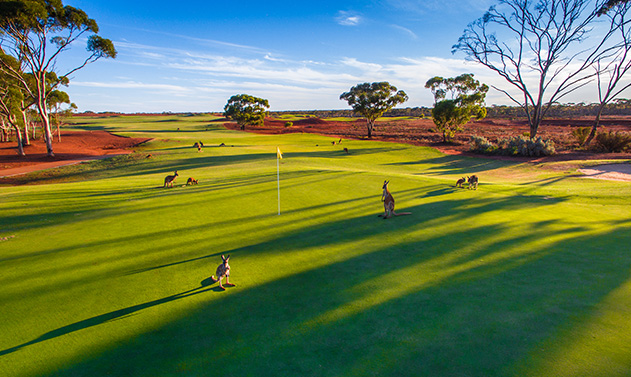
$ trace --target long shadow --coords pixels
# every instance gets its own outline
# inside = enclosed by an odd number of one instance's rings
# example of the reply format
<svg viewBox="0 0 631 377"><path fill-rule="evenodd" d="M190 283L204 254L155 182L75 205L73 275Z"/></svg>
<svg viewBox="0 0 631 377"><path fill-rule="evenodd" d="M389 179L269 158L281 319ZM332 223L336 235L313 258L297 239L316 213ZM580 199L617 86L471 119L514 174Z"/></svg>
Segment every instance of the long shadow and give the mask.
<svg viewBox="0 0 631 377"><path fill-rule="evenodd" d="M387 165L427 165L426 170L429 172L451 174L469 175L489 170L493 170L502 167L517 165L518 163L469 157L453 156L449 155L432 158L428 158L417 161L393 163Z"/></svg>
<svg viewBox="0 0 631 377"><path fill-rule="evenodd" d="M17 351L25 347L62 336L81 330L115 320L140 311L145 309L182 299L213 290L220 291L218 287L214 288L205 288L212 284L212 279L208 278L201 281L201 286L181 293L114 311L83 320L54 330L46 333L33 340L5 350L0 351L0 357Z"/></svg>
<svg viewBox="0 0 631 377"><path fill-rule="evenodd" d="M435 238L377 250L314 269L241 290L164 327L86 361L81 361L58 374L83 375L106 369L113 375L128 375L131 369L139 375L199 374L203 371L222 369L229 375L249 376L306 375L394 375L411 376L464 375L470 376L521 375L510 369L576 313L585 313L609 293L628 279L631 255L613 262L590 249L615 233L590 237L578 237L541 249L530 250L530 259L523 261L520 254L497 261L486 270L467 268L456 272L449 278L414 284L412 289L385 299L379 297L388 294L389 286L375 286L377 297L371 297L370 290L357 289L388 272L394 279L388 284L395 287L403 277L397 271L422 264L455 251L432 249L432 245L446 241ZM506 245L500 244L480 250L480 257L492 256ZM365 218L337 223L348 228L362 227ZM629 228L614 234L622 243L631 241ZM552 232L531 233L530 239L556 235ZM470 234L456 233L445 237L455 239ZM179 344L175 347L168 343L175 338ZM280 239L279 248L290 243ZM494 230L479 228L480 233ZM50 333L68 331L64 328Z"/></svg>

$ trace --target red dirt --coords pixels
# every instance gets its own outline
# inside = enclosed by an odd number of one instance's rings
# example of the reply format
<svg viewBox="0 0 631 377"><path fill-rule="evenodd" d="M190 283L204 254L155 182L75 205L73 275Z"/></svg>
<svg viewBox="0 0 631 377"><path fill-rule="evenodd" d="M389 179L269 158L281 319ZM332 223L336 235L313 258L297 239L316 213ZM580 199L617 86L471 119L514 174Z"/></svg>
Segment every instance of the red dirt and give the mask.
<svg viewBox="0 0 631 377"><path fill-rule="evenodd" d="M151 139L137 138L130 138L113 135L105 131L62 131L61 143L55 138L53 145L54 157L48 157L45 142L41 139L31 141L31 145L23 147L27 156L18 156L15 142L5 143L0 143L0 176L6 176L25 173L32 171L50 168L111 155L130 153L132 148Z"/></svg>
<svg viewBox="0 0 631 377"><path fill-rule="evenodd" d="M526 120L493 119L471 122L464 127L464 131L457 134L453 143L442 143L442 133L434 131L435 125L431 119L394 120L389 122L385 117L376 124L372 140L399 142L436 148L445 153L472 155L469 151L469 138L473 135L482 136L495 143L500 139L527 133L529 129ZM571 134L572 127L590 127L594 118L584 117L545 120L539 129L538 137L554 140L558 155L541 158L488 156L489 158L542 162L546 161L631 158L631 154L627 153L606 154L575 150L578 146ZM349 139L367 139L366 121L360 118L352 122L328 121L317 118L312 118L295 121L291 127L285 127L286 121L268 118L263 126L246 127L246 131L266 134L305 133L313 133ZM631 132L631 116L604 117L599 130ZM226 128L240 129L235 123L225 123Z"/></svg>
<svg viewBox="0 0 631 377"><path fill-rule="evenodd" d="M25 147L26 157L17 156L15 143L0 143L0 176L6 176L54 167L110 155L129 153L132 148L151 139L119 137L104 131L62 131L62 142L53 141L55 157L47 157L45 144L41 139L32 141L30 146ZM397 120L388 121L378 121L374 133L373 140L400 142L423 146L431 146L446 153L470 155L468 139L472 135L483 136L492 141L529 132L525 120L490 119L469 123L463 132L458 134L453 144L444 144L440 133L433 131L435 126L430 119ZM546 139L552 139L555 143L558 153L554 156L541 158L507 157L492 156L488 158L496 158L535 162L569 160L610 159L631 159L630 153L607 154L579 151L575 151L576 145L571 135L571 127L590 126L591 118L569 118L567 119L550 119L544 122L540 128L539 135ZM351 122L329 121L318 118L312 118L295 121L291 127L285 127L286 121L269 118L262 127L247 127L246 131L268 134L298 133L303 132L353 139L367 139L365 120L359 119ZM601 130L623 131L631 132L631 116L605 117L602 122ZM235 122L223 124L230 129L239 129Z"/></svg>

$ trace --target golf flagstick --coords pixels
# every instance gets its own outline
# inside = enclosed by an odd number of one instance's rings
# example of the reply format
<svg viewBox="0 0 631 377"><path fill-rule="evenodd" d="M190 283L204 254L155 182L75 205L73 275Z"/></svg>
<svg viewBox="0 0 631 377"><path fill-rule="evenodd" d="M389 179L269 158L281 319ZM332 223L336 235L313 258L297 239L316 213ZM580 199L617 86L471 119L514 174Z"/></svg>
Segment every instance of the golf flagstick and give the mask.
<svg viewBox="0 0 631 377"><path fill-rule="evenodd" d="M277 182L278 202L278 215L282 214L281 213L280 198L280 188L279 169L279 162L281 158L282 160L282 154L278 146L277 149Z"/></svg>

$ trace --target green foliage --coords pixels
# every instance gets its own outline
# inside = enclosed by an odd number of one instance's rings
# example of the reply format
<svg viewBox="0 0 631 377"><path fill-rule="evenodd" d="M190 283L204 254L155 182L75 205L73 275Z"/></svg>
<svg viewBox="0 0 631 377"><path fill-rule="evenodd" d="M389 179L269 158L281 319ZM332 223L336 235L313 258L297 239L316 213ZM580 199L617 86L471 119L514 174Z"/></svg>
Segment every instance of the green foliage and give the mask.
<svg viewBox="0 0 631 377"><path fill-rule="evenodd" d="M374 122L388 110L399 104L409 100L407 95L403 90L397 91L396 87L386 82L375 82L373 83L367 83L359 84L351 88L349 92L346 92L340 95L340 100L346 100L355 113L359 114L366 118L367 124L368 137L371 138L374 128Z"/></svg>
<svg viewBox="0 0 631 377"><path fill-rule="evenodd" d="M583 146L587 139L590 133L590 128L588 127L577 127L572 129L571 134L580 146Z"/></svg>
<svg viewBox="0 0 631 377"><path fill-rule="evenodd" d="M6 63L6 59L0 59L0 71L10 74L21 84L21 89L30 94L27 102L36 104L45 132L48 155L53 156L53 148L50 136L50 121L46 107L46 101L51 92L61 85L67 85L69 76L87 65L101 58L115 58L116 51L112 42L95 34L85 35L99 31L96 21L88 17L84 11L70 6L64 6L61 0L14 0L16 1L0 1L0 35L2 35L2 53L14 57L19 63L19 68L15 69ZM58 60L64 51L69 50L72 44L79 39L87 40L87 50L90 55L85 59L79 59L79 64L74 66L67 60L62 64L58 64ZM66 71L58 75L60 66L65 67ZM45 90L30 90L36 86Z"/></svg>
<svg viewBox="0 0 631 377"><path fill-rule="evenodd" d="M246 125L262 125L267 114L266 110L269 106L268 100L245 94L231 96L224 108L224 115L229 118L234 119L244 130Z"/></svg>
<svg viewBox="0 0 631 377"><path fill-rule="evenodd" d="M525 156L532 157L552 155L556 153L553 141L544 140L540 137L533 139L520 135L508 139L500 140L499 145L495 144L483 137L479 136L471 136L470 141L470 150L475 153L488 154L513 155Z"/></svg>
<svg viewBox="0 0 631 377"><path fill-rule="evenodd" d="M462 131L462 127L473 118L478 119L483 119L486 115L486 109L484 105L485 96L489 88L486 84L482 84L473 78L473 74L463 74L454 78L444 78L437 76L432 78L426 82L425 87L431 90L435 99L435 105L432 111L433 120L436 125L438 130L442 132L444 142L452 141L456 133ZM449 95L451 99L445 99Z"/></svg>
<svg viewBox="0 0 631 377"><path fill-rule="evenodd" d="M596 148L605 152L611 153L615 153L622 152L630 148L631 142L631 134L624 132L617 132L609 131L607 132L599 132L596 136L595 140Z"/></svg>
<svg viewBox="0 0 631 377"><path fill-rule="evenodd" d="M501 142L500 147L502 154L526 156L533 157L554 155L556 152L553 141L549 140L543 140L540 136L534 139L524 136L515 136Z"/></svg>
<svg viewBox="0 0 631 377"><path fill-rule="evenodd" d="M95 57L102 58L100 57L114 58L117 56L117 52L112 41L108 39L101 37L97 35L93 35L88 38L88 43L87 50L94 54Z"/></svg>
<svg viewBox="0 0 631 377"><path fill-rule="evenodd" d="M291 127L293 126L293 122L289 121L287 122L286 122L284 126L287 128Z"/></svg>
<svg viewBox="0 0 631 377"><path fill-rule="evenodd" d="M498 146L486 139L485 137L474 135L470 137L470 149L472 152L484 154L493 154L498 150Z"/></svg>

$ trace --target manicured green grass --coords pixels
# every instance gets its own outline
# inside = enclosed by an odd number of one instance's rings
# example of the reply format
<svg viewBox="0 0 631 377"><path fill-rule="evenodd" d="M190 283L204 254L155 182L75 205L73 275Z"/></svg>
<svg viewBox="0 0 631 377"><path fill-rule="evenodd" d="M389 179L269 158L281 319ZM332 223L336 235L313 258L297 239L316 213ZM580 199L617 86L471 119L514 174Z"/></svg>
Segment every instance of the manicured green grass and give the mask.
<svg viewBox="0 0 631 377"><path fill-rule="evenodd" d="M66 182L0 188L0 238L14 236L0 243L0 376L169 376L173 375L274 376L624 376L631 370L631 253L631 184L579 178L573 167L551 170L546 167L444 155L431 149L390 143L347 141L335 147L323 136L302 134L267 136L228 131L206 116L77 118L75 128L104 129L131 136L156 138L134 155L54 170L38 182ZM234 287L223 292L209 282L223 254L230 254ZM388 178L399 211L413 214L382 221L381 185ZM456 178L476 173L482 181L477 191L453 188ZM276 146L285 154L280 163L281 215L277 215ZM163 177L177 169L180 175L174 189L162 189ZM201 154L191 145L200 139L206 146ZM199 179L198 186L183 186L189 176Z"/></svg>

